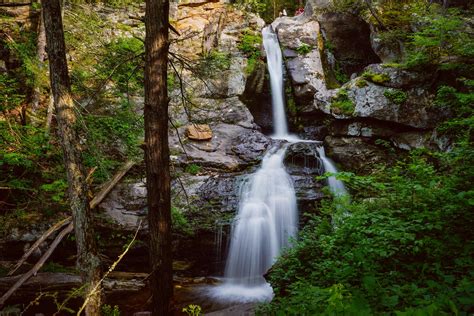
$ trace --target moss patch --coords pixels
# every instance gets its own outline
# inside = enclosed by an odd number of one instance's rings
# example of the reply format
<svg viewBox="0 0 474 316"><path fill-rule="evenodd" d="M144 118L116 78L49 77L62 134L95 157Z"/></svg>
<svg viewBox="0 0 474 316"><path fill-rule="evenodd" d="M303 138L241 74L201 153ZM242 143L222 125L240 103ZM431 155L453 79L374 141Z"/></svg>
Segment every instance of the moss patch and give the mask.
<svg viewBox="0 0 474 316"><path fill-rule="evenodd" d="M382 73L374 73L370 71L367 71L363 73L362 77L367 80L377 84L380 84L385 83L390 81L390 77L386 74Z"/></svg>
<svg viewBox="0 0 474 316"><path fill-rule="evenodd" d="M355 105L353 101L350 99L347 91L343 89L341 89L333 99L331 104L331 108L334 113L336 114L351 115L353 114L355 109Z"/></svg>
<svg viewBox="0 0 474 316"><path fill-rule="evenodd" d="M407 93L401 90L395 89L389 89L384 92L384 96L392 102L398 104L402 104L406 101L408 97Z"/></svg>

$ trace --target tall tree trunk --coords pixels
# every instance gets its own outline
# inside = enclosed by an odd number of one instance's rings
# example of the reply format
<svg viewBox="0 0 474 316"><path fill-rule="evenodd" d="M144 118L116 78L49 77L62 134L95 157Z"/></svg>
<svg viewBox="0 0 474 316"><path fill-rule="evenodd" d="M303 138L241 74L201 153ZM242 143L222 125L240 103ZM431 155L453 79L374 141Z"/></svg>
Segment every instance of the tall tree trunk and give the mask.
<svg viewBox="0 0 474 316"><path fill-rule="evenodd" d="M168 51L169 46L168 31L169 0L146 0L146 6L145 25L146 29L145 48L146 61L145 66L145 154L148 200L148 214L150 237L150 258L152 273L151 272L152 307L153 315L171 315L171 300L173 295L172 274L171 243L171 214L170 191L169 148L168 141L168 106L167 81Z"/></svg>
<svg viewBox="0 0 474 316"><path fill-rule="evenodd" d="M50 78L57 118L59 135L61 142L67 174L69 189L69 201L72 212L74 224L77 249L77 266L81 273L87 292L97 284L101 276L100 264L96 244L88 198L88 189L84 167L82 161L79 136L77 130L77 119L70 90L70 83L67 64L63 28L61 15L60 0L46 0L42 2L50 70ZM101 291L92 294L90 302L86 308L86 315L100 315Z"/></svg>

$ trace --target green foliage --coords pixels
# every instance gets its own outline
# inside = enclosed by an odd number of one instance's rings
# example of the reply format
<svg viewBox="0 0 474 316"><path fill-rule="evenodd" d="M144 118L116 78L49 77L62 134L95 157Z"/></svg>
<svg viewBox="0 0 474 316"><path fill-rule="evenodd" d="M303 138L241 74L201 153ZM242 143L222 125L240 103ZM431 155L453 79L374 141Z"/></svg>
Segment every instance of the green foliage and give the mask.
<svg viewBox="0 0 474 316"><path fill-rule="evenodd" d="M13 109L19 106L25 97L21 92L19 82L14 78L7 74L2 73L0 76L0 112L2 112Z"/></svg>
<svg viewBox="0 0 474 316"><path fill-rule="evenodd" d="M298 46L296 50L299 54L304 55L305 55L312 51L313 47L312 46L305 43L300 43L302 44Z"/></svg>
<svg viewBox="0 0 474 316"><path fill-rule="evenodd" d="M355 109L355 105L353 101L350 99L347 91L343 89L340 89L335 97L332 99L331 106L332 111L337 114L352 115Z"/></svg>
<svg viewBox="0 0 474 316"><path fill-rule="evenodd" d="M388 89L384 91L384 96L392 102L396 104L402 104L406 101L408 97L407 93L401 90L395 89Z"/></svg>
<svg viewBox="0 0 474 316"><path fill-rule="evenodd" d="M61 180L56 180L51 183L47 184L40 185L40 189L47 193L51 194L51 200L58 203L65 203L64 197L68 186L67 182L63 179L59 179Z"/></svg>
<svg viewBox="0 0 474 316"><path fill-rule="evenodd" d="M464 87L460 87L461 91L451 86L439 86L437 93L435 103L438 107L447 108L453 112L455 116L454 118L443 123L438 126L438 131L445 134L468 141L472 137L472 133L474 126L474 88L472 84L472 80L460 79Z"/></svg>
<svg viewBox="0 0 474 316"><path fill-rule="evenodd" d="M198 316L200 315L202 310L200 306L198 305L191 304L186 307L182 309L182 312L186 313L186 315L191 316Z"/></svg>
<svg viewBox="0 0 474 316"><path fill-rule="evenodd" d="M446 14L434 14L425 18L423 22L423 26L420 31L416 32L410 36L410 50L405 63L406 67L411 68L418 68L430 65L435 65L444 64L444 68L451 65L450 59L444 60L443 59L450 56L458 56L468 58L474 58L474 42L470 37L465 25L466 21L463 20L458 11L452 9Z"/></svg>
<svg viewBox="0 0 474 316"><path fill-rule="evenodd" d="M118 38L105 46L106 55L97 63L97 73L101 79L105 80L108 79L114 82L119 92L125 93L136 92L143 88L143 60L142 56L144 52L144 44L141 40L134 37L129 38Z"/></svg>
<svg viewBox="0 0 474 316"><path fill-rule="evenodd" d="M173 227L173 231L174 233L182 236L186 236L189 237L194 235L195 229L191 223L189 222L187 217L183 210L180 208L173 206L171 209L171 214Z"/></svg>
<svg viewBox="0 0 474 316"><path fill-rule="evenodd" d="M103 304L105 305L101 306L101 315L104 316L120 316L120 314L121 314L118 306L116 305L112 307L111 305Z"/></svg>
<svg viewBox="0 0 474 316"><path fill-rule="evenodd" d="M84 155L85 165L91 168L98 167L94 175L94 179L100 183L106 180L110 177L112 171L125 159L135 159L141 155L140 140L143 136L144 126L143 117L136 113L133 105L125 102L111 114L107 115L94 115L90 114L83 117L87 128L87 149Z"/></svg>
<svg viewBox="0 0 474 316"><path fill-rule="evenodd" d="M440 315L467 314L474 306L474 274L472 268L474 264L474 234L471 228L474 222L471 210L474 205L474 189L468 183L474 182L474 150L468 143L460 143L452 152L443 154L424 151L413 151L407 161L400 161L392 167L381 166L370 176L362 177L342 172L338 177L348 184L354 193L351 204L343 200L323 201L321 208L322 216L312 218L300 235L293 248L287 250L271 269L270 280L276 294L274 301L263 309L265 314L332 315L338 314L357 315L380 315L384 314L409 315Z"/></svg>
<svg viewBox="0 0 474 316"><path fill-rule="evenodd" d="M260 57L260 50L262 42L262 38L260 34L255 34L250 31L245 31L247 32L244 32L242 37L238 46L238 48L248 56L253 56Z"/></svg>
<svg viewBox="0 0 474 316"><path fill-rule="evenodd" d="M366 80L370 81L377 84L382 84L387 82L390 81L390 77L387 74L383 73L374 73L370 71L365 71L362 75L362 77Z"/></svg>
<svg viewBox="0 0 474 316"><path fill-rule="evenodd" d="M252 73L254 70L261 57L261 51L262 39L260 34L254 34L249 31L243 33L243 35L239 44L238 47L242 52L244 52L247 58L247 65L245 71L248 74Z"/></svg>
<svg viewBox="0 0 474 316"><path fill-rule="evenodd" d="M216 50L212 50L202 59L198 65L198 71L203 74L207 76L215 77L220 75L222 71L229 69L231 64L231 54L227 52L223 52Z"/></svg>
<svg viewBox="0 0 474 316"><path fill-rule="evenodd" d="M196 175L201 172L201 166L194 164L188 164L187 166L186 164L185 172L190 173L188 174Z"/></svg>
<svg viewBox="0 0 474 316"><path fill-rule="evenodd" d="M337 61L336 63L334 73L335 76L337 81L341 84L343 84L349 81L350 79L346 73L345 74Z"/></svg>

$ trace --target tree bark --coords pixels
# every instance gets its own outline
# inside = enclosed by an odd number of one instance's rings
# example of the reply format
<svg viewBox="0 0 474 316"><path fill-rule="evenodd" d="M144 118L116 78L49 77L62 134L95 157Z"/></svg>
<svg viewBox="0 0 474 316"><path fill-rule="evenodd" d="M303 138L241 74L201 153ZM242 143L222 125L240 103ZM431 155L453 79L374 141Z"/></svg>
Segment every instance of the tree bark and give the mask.
<svg viewBox="0 0 474 316"><path fill-rule="evenodd" d="M66 58L66 54L60 4L60 0L44 0L43 5L43 14L46 33L48 60L49 58L51 88L53 93L58 125L58 130L62 148L68 181L68 196L73 218L77 250L77 265L87 289L94 287L101 277L100 263L98 255L88 198L88 188L86 180L86 175L82 161L80 145L80 140L77 129L77 119L71 94L69 77ZM86 309L86 315L100 315L101 296L99 291L90 302Z"/></svg>
<svg viewBox="0 0 474 316"><path fill-rule="evenodd" d="M169 45L168 30L169 0L146 0L146 6L145 25L146 29L145 48L146 61L145 66L145 159L146 165L148 214L150 237L150 248L152 303L152 309L153 315L171 315L171 300L173 295L172 276L171 241L171 214L170 191L169 149L168 140L168 105L167 82L168 51Z"/></svg>

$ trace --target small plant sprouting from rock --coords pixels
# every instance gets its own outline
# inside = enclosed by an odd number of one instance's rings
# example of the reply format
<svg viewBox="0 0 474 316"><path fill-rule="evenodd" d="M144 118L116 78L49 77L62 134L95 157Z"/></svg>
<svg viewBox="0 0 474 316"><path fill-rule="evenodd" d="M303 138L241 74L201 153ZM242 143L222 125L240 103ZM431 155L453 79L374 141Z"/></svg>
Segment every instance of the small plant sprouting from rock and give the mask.
<svg viewBox="0 0 474 316"><path fill-rule="evenodd" d="M193 175L197 175L201 170L201 166L194 164L190 164L186 166L185 171L186 172Z"/></svg>
<svg viewBox="0 0 474 316"><path fill-rule="evenodd" d="M355 107L354 102L350 99L347 91L343 89L341 89L333 99L331 104L331 108L334 113L339 114L348 115L352 115L355 109Z"/></svg>
<svg viewBox="0 0 474 316"><path fill-rule="evenodd" d="M312 46L305 43L301 43L297 49L295 50L301 55L305 55L309 53L313 48Z"/></svg>
<svg viewBox="0 0 474 316"><path fill-rule="evenodd" d="M101 309L102 309L101 314L104 316L120 316L120 311L118 306L116 305L112 307L111 305L106 304L104 305L103 305Z"/></svg>
<svg viewBox="0 0 474 316"><path fill-rule="evenodd" d="M198 316L200 315L202 310L200 306L198 305L194 305L192 304L182 309L182 312L186 313L189 316Z"/></svg>
<svg viewBox="0 0 474 316"><path fill-rule="evenodd" d="M383 73L374 73L370 71L367 71L363 73L362 77L367 80L377 84L381 84L390 81L390 77L387 74Z"/></svg>
<svg viewBox="0 0 474 316"><path fill-rule="evenodd" d="M406 101L408 97L406 92L396 89L389 89L384 92L384 96L392 102L396 104L402 104Z"/></svg>

